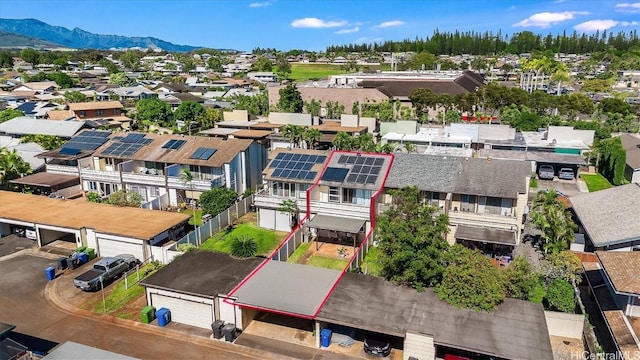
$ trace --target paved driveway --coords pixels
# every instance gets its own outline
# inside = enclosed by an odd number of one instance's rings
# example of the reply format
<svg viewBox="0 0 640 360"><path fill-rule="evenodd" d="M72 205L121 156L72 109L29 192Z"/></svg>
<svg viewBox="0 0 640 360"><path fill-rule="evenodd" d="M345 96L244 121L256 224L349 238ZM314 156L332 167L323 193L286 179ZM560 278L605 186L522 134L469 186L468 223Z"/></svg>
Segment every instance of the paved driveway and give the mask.
<svg viewBox="0 0 640 360"><path fill-rule="evenodd" d="M44 269L49 266L55 266L55 260L25 254L0 261L0 322L9 323L17 326L15 337L23 341L29 341L33 351L47 351L56 343L71 341L143 359L250 359L263 358L249 353L245 348L231 344L203 338L195 338L167 332L157 327L124 325L108 318L87 318L67 313L52 305L45 297L45 287L47 283ZM265 353L264 358L275 358Z"/></svg>
<svg viewBox="0 0 640 360"><path fill-rule="evenodd" d="M20 237L14 234L12 234L0 238L0 259L4 256L9 255L24 249L35 247L37 243L33 240L24 237Z"/></svg>

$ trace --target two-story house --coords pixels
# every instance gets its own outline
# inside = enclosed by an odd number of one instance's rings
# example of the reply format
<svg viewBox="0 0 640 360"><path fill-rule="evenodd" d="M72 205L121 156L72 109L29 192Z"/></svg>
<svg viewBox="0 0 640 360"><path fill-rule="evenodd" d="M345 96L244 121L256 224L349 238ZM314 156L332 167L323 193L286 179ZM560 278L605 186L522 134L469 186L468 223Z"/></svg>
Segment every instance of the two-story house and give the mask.
<svg viewBox="0 0 640 360"><path fill-rule="evenodd" d="M79 174L84 191L95 191L104 196L122 189L138 192L148 207L156 209L172 206L198 198L202 192L218 187L227 187L241 193L262 183L261 174L266 158L263 147L249 140L232 139L226 140L202 137L137 133L112 133L105 131L84 131L56 150L44 153L39 156L47 159L47 172ZM195 178L187 183L181 177L182 169L189 169Z"/></svg>
<svg viewBox="0 0 640 360"><path fill-rule="evenodd" d="M392 155L335 151L331 152L301 149L290 149L278 148L271 153L272 160L264 171L265 189L255 197L254 204L258 210L259 223L261 227L287 231L301 221L308 229L310 238L321 238L328 241L336 241L348 238L357 242L362 241L375 225L376 208L380 200L385 178L391 165ZM284 200L294 200L298 206L299 212L293 215L283 211L281 206Z"/></svg>
<svg viewBox="0 0 640 360"><path fill-rule="evenodd" d="M398 189L410 186L417 186L422 195L422 201L438 207L449 216L451 230L448 235L448 241L452 244L457 242L495 256L511 255L519 243L520 234L523 229L523 212L527 203L532 166L531 162L414 154L395 154L395 158L385 185L386 189ZM385 197L385 203L390 203L392 199L388 193Z"/></svg>

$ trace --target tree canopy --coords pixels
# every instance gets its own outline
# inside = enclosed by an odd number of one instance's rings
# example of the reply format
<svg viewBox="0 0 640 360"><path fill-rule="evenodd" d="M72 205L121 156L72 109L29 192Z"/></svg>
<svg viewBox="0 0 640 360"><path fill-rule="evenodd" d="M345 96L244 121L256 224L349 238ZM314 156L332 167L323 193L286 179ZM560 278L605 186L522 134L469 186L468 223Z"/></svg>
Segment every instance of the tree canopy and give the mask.
<svg viewBox="0 0 640 360"><path fill-rule="evenodd" d="M302 97L299 91L294 84L288 84L283 88L279 90L279 94L278 107L281 111L291 113L298 113L302 112L303 108L303 102Z"/></svg>
<svg viewBox="0 0 640 360"><path fill-rule="evenodd" d="M444 268L442 258L444 252L449 246L445 239L448 229L448 215L439 212L439 208L425 204L419 201L419 191L417 187L406 187L408 188L390 190L389 194L393 197L393 204L377 218L377 238L379 242L381 270L382 276L395 283L422 289L433 286L440 282Z"/></svg>
<svg viewBox="0 0 640 360"><path fill-rule="evenodd" d="M571 218L571 216L565 205L559 199L558 195L554 189L538 191L533 201L533 207L531 211L531 220L534 226L541 230L543 234L543 239L542 246L546 253L560 252L569 248L569 244L573 241L574 233L578 228Z"/></svg>
<svg viewBox="0 0 640 360"><path fill-rule="evenodd" d="M190 126L191 122L194 122L205 114L205 108L200 104L194 101L183 101L178 107L175 111L173 115L175 120L184 122L186 127Z"/></svg>
<svg viewBox="0 0 640 360"><path fill-rule="evenodd" d="M165 127L172 127L176 122L169 122L172 115L171 108L169 104L156 98L140 99L136 104L136 119L138 122L138 126L145 129L154 124Z"/></svg>
<svg viewBox="0 0 640 360"><path fill-rule="evenodd" d="M239 196L235 190L222 187L220 187L202 193L200 197L200 203L203 210L203 214L210 214L214 217L232 205L237 201Z"/></svg>
<svg viewBox="0 0 640 360"><path fill-rule="evenodd" d="M32 172L30 165L25 161L22 158L16 149L10 150L5 147L0 148L0 188L7 188L9 181L19 178Z"/></svg>

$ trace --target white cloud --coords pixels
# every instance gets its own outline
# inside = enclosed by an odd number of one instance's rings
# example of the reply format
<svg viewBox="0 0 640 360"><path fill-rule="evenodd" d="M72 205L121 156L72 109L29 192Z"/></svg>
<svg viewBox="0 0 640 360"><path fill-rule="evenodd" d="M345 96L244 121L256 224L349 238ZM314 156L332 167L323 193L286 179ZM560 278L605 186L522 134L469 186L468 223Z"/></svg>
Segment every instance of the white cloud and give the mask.
<svg viewBox="0 0 640 360"><path fill-rule="evenodd" d="M573 19L575 15L587 15L589 12L579 11L567 11L563 12L547 12L537 13L513 25L513 26L526 27L535 27L546 28L554 24Z"/></svg>
<svg viewBox="0 0 640 360"><path fill-rule="evenodd" d="M339 30L334 33L336 34L344 34L355 33L359 31L361 29L357 26L353 28L348 28Z"/></svg>
<svg viewBox="0 0 640 360"><path fill-rule="evenodd" d="M562 3L566 1L567 0L555 0L554 3Z"/></svg>
<svg viewBox="0 0 640 360"><path fill-rule="evenodd" d="M329 28L346 26L347 22L342 20L338 21L326 21L321 19L310 17L312 18L307 18L297 19L292 22L291 26L295 28Z"/></svg>
<svg viewBox="0 0 640 360"><path fill-rule="evenodd" d="M579 31L586 32L594 32L598 30L606 30L618 26L626 27L631 26L638 26L640 22L636 21L618 21L610 19L606 19L602 20L592 20L581 23L575 26L574 29Z"/></svg>
<svg viewBox="0 0 640 360"><path fill-rule="evenodd" d="M616 4L615 9L617 11L629 13L640 13L640 2L637 2L633 3L620 3Z"/></svg>
<svg viewBox="0 0 640 360"><path fill-rule="evenodd" d="M386 28L400 26L405 24L405 22L400 20L395 20L391 21L387 21L383 22L373 28Z"/></svg>
<svg viewBox="0 0 640 360"><path fill-rule="evenodd" d="M277 1L275 0L271 1L258 2L250 3L249 6L250 8L254 8L267 7L272 5Z"/></svg>

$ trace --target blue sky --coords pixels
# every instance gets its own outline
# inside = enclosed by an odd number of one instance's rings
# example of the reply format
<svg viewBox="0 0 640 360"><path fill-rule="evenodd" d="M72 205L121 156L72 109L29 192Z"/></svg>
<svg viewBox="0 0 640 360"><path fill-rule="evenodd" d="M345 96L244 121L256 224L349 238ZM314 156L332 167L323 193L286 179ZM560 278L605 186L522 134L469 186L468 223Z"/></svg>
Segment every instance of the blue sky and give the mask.
<svg viewBox="0 0 640 360"><path fill-rule="evenodd" d="M640 27L640 2L632 0L538 0L504 1L466 0L229 0L224 1L204 0L3 0L0 4L0 18L34 18L50 24L71 29L77 27L94 33L155 37L178 44L218 48L230 48L249 51L255 47L267 47L282 50L297 49L324 50L327 45L392 40L430 36L435 28L443 31L496 31L501 29L504 34L527 30L542 34L568 32L592 32L596 30L629 31Z"/></svg>

